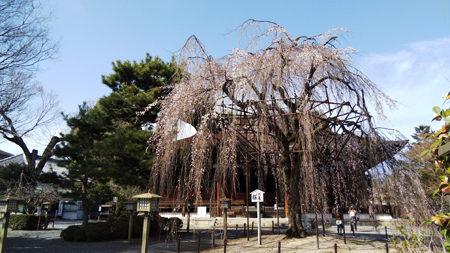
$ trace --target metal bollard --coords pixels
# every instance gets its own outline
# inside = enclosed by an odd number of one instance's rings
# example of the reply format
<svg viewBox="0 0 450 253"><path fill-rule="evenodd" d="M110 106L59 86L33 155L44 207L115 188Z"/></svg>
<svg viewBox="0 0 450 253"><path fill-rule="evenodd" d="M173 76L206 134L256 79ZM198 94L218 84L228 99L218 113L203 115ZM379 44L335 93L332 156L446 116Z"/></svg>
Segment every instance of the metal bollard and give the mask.
<svg viewBox="0 0 450 253"><path fill-rule="evenodd" d="M282 252L281 251L281 241L278 241L278 253Z"/></svg>
<svg viewBox="0 0 450 253"><path fill-rule="evenodd" d="M236 224L236 232L235 239L239 238L238 237L238 224Z"/></svg>
<svg viewBox="0 0 450 253"><path fill-rule="evenodd" d="M224 243L224 253L226 253L226 249L227 241L225 238Z"/></svg>
<svg viewBox="0 0 450 253"><path fill-rule="evenodd" d="M389 253L389 247L388 243L385 244L386 252L387 253Z"/></svg>
<svg viewBox="0 0 450 253"><path fill-rule="evenodd" d="M197 252L200 252L200 248L201 242L200 244L201 238L201 231L199 231L198 234L198 243Z"/></svg>

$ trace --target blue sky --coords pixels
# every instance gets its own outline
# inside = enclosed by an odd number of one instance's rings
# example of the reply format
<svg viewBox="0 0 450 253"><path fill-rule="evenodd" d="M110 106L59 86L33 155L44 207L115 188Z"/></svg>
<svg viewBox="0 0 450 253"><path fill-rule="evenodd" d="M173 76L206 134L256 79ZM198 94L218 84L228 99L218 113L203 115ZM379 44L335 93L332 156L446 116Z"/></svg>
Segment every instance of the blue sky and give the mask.
<svg viewBox="0 0 450 253"><path fill-rule="evenodd" d="M174 51L179 50L189 36L196 35L214 57L226 56L237 43L237 37L228 33L248 19L269 20L284 26L293 36L312 36L337 27L345 27L353 32L340 43L342 47L351 46L361 53L354 59L356 67L360 69L394 99L398 101L397 111L387 112L389 122L376 122L378 126L398 129L408 138L414 131L414 127L423 124L430 124L432 116L431 108L436 105L441 106L444 94L450 91L450 0L342 1L279 1L249 0L205 1L195 0L165 1L71 0L46 0L45 5L54 11L54 19L49 25L52 30L52 37L60 43L60 54L57 60L43 63L37 77L46 90L56 93L59 98L61 111L72 114L83 101L93 102L111 92L101 81L101 75L112 73L111 62L118 60L142 60L147 52L168 61ZM42 151L45 138L37 134L26 139L30 148L36 148ZM0 149L16 154L22 152L16 146L2 142ZM63 128L64 122L59 122L52 129L57 133ZM432 128L437 129L441 124L434 124Z"/></svg>

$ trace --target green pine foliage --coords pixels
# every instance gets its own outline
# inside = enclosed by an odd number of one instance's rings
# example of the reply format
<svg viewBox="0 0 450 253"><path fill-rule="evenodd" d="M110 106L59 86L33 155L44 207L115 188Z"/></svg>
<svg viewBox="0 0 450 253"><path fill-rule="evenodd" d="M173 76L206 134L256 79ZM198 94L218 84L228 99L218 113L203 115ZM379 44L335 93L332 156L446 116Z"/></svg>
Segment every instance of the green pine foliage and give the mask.
<svg viewBox="0 0 450 253"><path fill-rule="evenodd" d="M63 159L62 165L68 169L66 187L71 188L72 195L78 193L83 201L83 207L100 202L99 198L95 199L96 185L110 183L120 186L132 186L144 188L148 183L149 172L152 165L152 154L147 152L147 141L152 136L151 125L155 120L158 112L158 106L150 110L144 110L150 104L158 105L164 95L170 90L169 85L176 81L172 79L177 68L175 61L165 62L158 57L153 58L148 53L145 59L140 62L120 61L113 63L113 74L102 76L102 82L113 90L111 94L100 99L95 105L91 107L84 103L79 107L78 115L72 116L64 115L64 118L71 130L68 134L61 134L61 144L55 148L54 154ZM85 214L83 225L87 225L87 214Z"/></svg>

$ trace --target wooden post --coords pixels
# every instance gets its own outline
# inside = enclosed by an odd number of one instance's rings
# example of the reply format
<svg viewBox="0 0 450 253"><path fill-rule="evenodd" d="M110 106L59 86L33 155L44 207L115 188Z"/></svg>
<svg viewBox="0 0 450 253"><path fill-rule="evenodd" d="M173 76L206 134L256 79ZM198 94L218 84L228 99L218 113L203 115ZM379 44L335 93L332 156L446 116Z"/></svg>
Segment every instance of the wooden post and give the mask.
<svg viewBox="0 0 450 253"><path fill-rule="evenodd" d="M275 199L277 208L276 212L277 218L277 227L278 235L280 234L280 230L279 219L279 211L278 200L276 196Z"/></svg>
<svg viewBox="0 0 450 253"><path fill-rule="evenodd" d="M385 230L386 240L388 240L387 227L385 225Z"/></svg>
<svg viewBox="0 0 450 253"><path fill-rule="evenodd" d="M239 238L238 237L238 224L236 224L236 232L235 239Z"/></svg>
<svg viewBox="0 0 450 253"><path fill-rule="evenodd" d="M181 249L180 244L180 235L178 235L178 236L177 240L178 238L177 245L177 253L180 253L180 247Z"/></svg>
<svg viewBox="0 0 450 253"><path fill-rule="evenodd" d="M217 210L216 217L220 217L220 200L219 202L220 196L220 185L221 184L217 183L217 204L216 208Z"/></svg>
<svg viewBox="0 0 450 253"><path fill-rule="evenodd" d="M43 203L41 203L40 208L38 214L39 218L38 216L37 232L39 230L40 226L41 217L42 211Z"/></svg>
<svg viewBox="0 0 450 253"><path fill-rule="evenodd" d="M227 208L224 208L223 211L223 225L224 239L226 242L227 238Z"/></svg>
<svg viewBox="0 0 450 253"><path fill-rule="evenodd" d="M288 197L286 192L285 195L285 215L287 218L289 213L288 208Z"/></svg>
<svg viewBox="0 0 450 253"><path fill-rule="evenodd" d="M145 212L144 219L143 227L142 242L141 253L147 253L149 233L150 222L149 213L147 212Z"/></svg>
<svg viewBox="0 0 450 253"><path fill-rule="evenodd" d="M342 201L341 184L339 168L339 165L337 161L336 162L336 166L338 181L339 200L339 209L342 210L342 226L343 232L344 244L346 244L345 223L344 212L344 208L342 205Z"/></svg>
<svg viewBox="0 0 450 253"><path fill-rule="evenodd" d="M130 211L129 221L128 234L128 244L131 244L132 236L133 220L133 211Z"/></svg>
<svg viewBox="0 0 450 253"><path fill-rule="evenodd" d="M247 235L246 224L245 222L244 225L244 234Z"/></svg>
<svg viewBox="0 0 450 253"><path fill-rule="evenodd" d="M190 227L190 208L189 206L185 207L187 208L187 233L189 233Z"/></svg>
<svg viewBox="0 0 450 253"><path fill-rule="evenodd" d="M274 221L272 219L272 233L274 233Z"/></svg>
<svg viewBox="0 0 450 253"><path fill-rule="evenodd" d="M335 242L334 247L334 252L337 253L337 244Z"/></svg>
<svg viewBox="0 0 450 253"><path fill-rule="evenodd" d="M11 213L8 212L4 213L3 224L3 225L0 236L0 253L3 253L5 248L6 241L8 228L9 222L10 214ZM8 207L6 205L6 211Z"/></svg>
<svg viewBox="0 0 450 253"><path fill-rule="evenodd" d="M316 239L317 243L317 249L319 249L319 243L318 226L317 209L317 197L315 193L315 180L314 173L312 173L312 191L314 208L315 220Z"/></svg>
<svg viewBox="0 0 450 253"><path fill-rule="evenodd" d="M249 207L249 173L248 163L247 156L246 157L246 204L247 210L246 208L247 215L246 213L247 218L247 222L248 226L246 231L247 237L247 241L249 241Z"/></svg>
<svg viewBox="0 0 450 253"><path fill-rule="evenodd" d="M252 221L252 225L251 234L253 234L254 222L255 221Z"/></svg>
<svg viewBox="0 0 450 253"><path fill-rule="evenodd" d="M278 253L282 252L281 251L281 241L278 241Z"/></svg>
<svg viewBox="0 0 450 253"><path fill-rule="evenodd" d="M387 253L389 253L389 247L388 243L385 244L386 252Z"/></svg>
<svg viewBox="0 0 450 253"><path fill-rule="evenodd" d="M224 243L224 253L226 253L227 240L225 238Z"/></svg>

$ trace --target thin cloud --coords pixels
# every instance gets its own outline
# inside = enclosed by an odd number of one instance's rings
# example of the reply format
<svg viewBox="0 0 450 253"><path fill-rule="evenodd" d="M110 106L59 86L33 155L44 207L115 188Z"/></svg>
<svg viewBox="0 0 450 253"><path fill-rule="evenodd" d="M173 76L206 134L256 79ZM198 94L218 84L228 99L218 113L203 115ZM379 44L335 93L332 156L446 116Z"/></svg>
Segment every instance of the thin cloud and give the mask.
<svg viewBox="0 0 450 253"><path fill-rule="evenodd" d="M433 130L439 128L443 123L430 123L433 116L431 109L434 106L442 106L444 96L450 89L450 38L439 38L439 39L416 42L408 44L403 50L391 54L381 53L373 53L363 58L360 63L362 71L376 83L392 98L398 101L398 111L387 112L388 122L384 122L378 125L396 129L403 133L406 137L410 137L414 132L414 127L421 125L432 125Z"/></svg>

